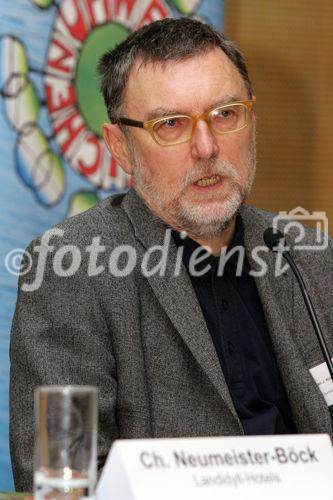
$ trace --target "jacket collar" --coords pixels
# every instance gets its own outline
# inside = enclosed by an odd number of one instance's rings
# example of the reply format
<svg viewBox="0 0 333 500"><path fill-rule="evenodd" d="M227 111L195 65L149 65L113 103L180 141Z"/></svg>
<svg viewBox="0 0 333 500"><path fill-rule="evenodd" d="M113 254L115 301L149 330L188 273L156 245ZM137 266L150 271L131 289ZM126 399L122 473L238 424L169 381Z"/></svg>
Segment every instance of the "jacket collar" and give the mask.
<svg viewBox="0 0 333 500"><path fill-rule="evenodd" d="M277 278L274 273L277 255L267 251L263 241L263 232L271 223L271 216L252 208L244 206L239 209L244 228L244 241L245 249L251 268L255 271L260 271L260 266L253 251L256 247L262 263L268 267L264 276L255 278L278 363L291 405L298 430L302 432L310 432L317 427L320 420L323 432L331 432L331 424L328 412L324 410L322 398L302 358L299 345L293 335L295 316L293 304L296 285L290 270ZM147 278L161 305L197 361L207 375L233 415L237 419L241 434L242 429L225 382L215 349L209 333L198 301L185 268L183 265L178 265L179 271L177 276L174 271L177 266L177 248L171 236L171 229L152 213L132 188L124 198L122 205L133 226L135 235L144 250L163 245L166 237L166 230L169 229L169 246L168 257L164 275L154 274ZM152 256L152 266L157 265L160 259L160 253L156 252Z"/></svg>
<svg viewBox="0 0 333 500"><path fill-rule="evenodd" d="M144 251L163 245L167 233L169 236L168 257L164 275L160 276L158 272L146 277L162 307L196 360L204 371L234 417L238 421L240 434L242 429L231 399L228 388L224 379L218 358L198 301L186 270L184 266L178 264L179 273L175 273L177 266L177 247L174 242L169 228L159 219L154 215L139 197L133 189L124 198L122 206L132 223L136 238L141 244ZM151 253L151 267L157 265L161 257L159 253Z"/></svg>
<svg viewBox="0 0 333 500"><path fill-rule="evenodd" d="M297 283L291 269L276 277L276 268L280 268L279 255L268 250L263 243L263 233L272 223L272 215L244 205L241 210L241 215L244 225L245 246L251 268L255 270L259 268L257 260L254 256L253 249L262 248L260 256L267 267L267 272L261 277L255 277L256 284L263 307L266 321L280 370L287 392L292 409L295 422L299 432L318 432L318 427L323 432L332 433L332 428L331 420L322 396L309 372L310 367L303 348L304 338L300 339L300 335L312 339L315 334L307 321L307 312L299 291Z"/></svg>

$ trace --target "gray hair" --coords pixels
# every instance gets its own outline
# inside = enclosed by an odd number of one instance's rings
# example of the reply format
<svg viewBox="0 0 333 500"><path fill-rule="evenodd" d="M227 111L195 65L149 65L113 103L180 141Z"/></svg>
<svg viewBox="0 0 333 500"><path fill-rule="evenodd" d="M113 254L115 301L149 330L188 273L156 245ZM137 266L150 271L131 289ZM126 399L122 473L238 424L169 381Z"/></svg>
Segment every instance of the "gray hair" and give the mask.
<svg viewBox="0 0 333 500"><path fill-rule="evenodd" d="M165 63L169 61L178 62L217 47L223 51L236 67L243 79L250 99L253 94L253 89L243 57L234 43L210 26L199 21L185 17L176 19L168 18L151 23L132 33L128 38L106 53L101 58L98 65L98 71L100 78L100 88L102 92L110 121L113 121L119 117L128 78L133 65L137 58L141 58L143 63Z"/></svg>

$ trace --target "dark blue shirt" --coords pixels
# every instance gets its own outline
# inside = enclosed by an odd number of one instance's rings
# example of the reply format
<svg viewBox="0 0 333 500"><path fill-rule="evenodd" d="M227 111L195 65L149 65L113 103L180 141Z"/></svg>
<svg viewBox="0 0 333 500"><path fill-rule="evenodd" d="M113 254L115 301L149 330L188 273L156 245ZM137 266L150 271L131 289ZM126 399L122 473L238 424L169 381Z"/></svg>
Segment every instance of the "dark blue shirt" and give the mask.
<svg viewBox="0 0 333 500"><path fill-rule="evenodd" d="M227 251L238 248L243 248L244 262L237 274L237 265L240 253L236 251L225 263L224 270L219 264L221 257L215 257L189 238L182 239L178 233L172 232L177 246L184 246L183 262L188 271L214 344L233 403L246 435L281 434L295 432L291 409L279 371L254 278L249 274L250 268L244 249L244 233L241 218L237 216L235 235ZM211 268L200 276L193 276L190 266L190 260L193 252L196 252L197 259L202 255L206 255L205 259L193 267L198 272L203 271L207 266Z"/></svg>

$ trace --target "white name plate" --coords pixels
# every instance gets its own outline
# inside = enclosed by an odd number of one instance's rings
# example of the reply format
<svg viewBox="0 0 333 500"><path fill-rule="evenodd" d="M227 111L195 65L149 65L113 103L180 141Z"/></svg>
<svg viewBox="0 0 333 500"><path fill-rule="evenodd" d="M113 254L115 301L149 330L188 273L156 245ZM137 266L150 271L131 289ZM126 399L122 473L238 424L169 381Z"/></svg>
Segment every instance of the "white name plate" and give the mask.
<svg viewBox="0 0 333 500"><path fill-rule="evenodd" d="M165 439L133 440L118 440L113 444L96 491L97 500L225 500L267 500L300 498L307 500L317 498L321 500L333 500L333 450L329 435L317 434L315 435L298 435Z"/></svg>

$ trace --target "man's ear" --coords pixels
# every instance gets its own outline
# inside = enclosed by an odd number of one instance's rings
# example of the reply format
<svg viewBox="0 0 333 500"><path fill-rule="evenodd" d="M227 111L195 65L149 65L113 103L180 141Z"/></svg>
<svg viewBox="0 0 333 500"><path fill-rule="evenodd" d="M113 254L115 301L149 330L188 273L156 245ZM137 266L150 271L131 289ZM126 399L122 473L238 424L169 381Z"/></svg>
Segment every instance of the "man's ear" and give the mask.
<svg viewBox="0 0 333 500"><path fill-rule="evenodd" d="M119 127L119 126L115 124L105 123L102 127L102 131L104 140L112 156L118 163L127 174L132 175L133 168L130 161L128 151L125 135Z"/></svg>

